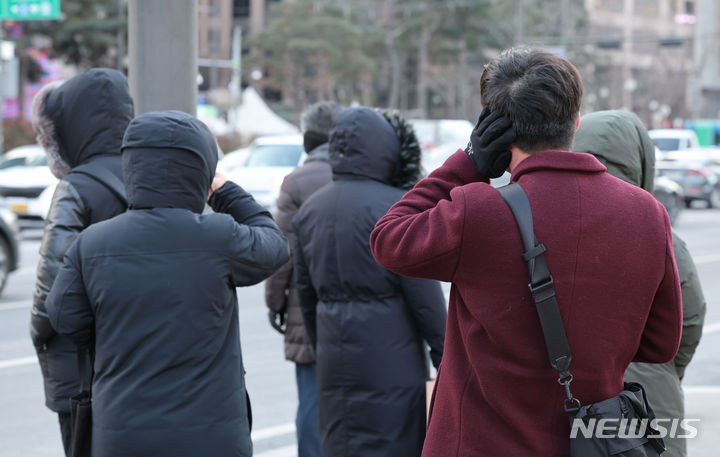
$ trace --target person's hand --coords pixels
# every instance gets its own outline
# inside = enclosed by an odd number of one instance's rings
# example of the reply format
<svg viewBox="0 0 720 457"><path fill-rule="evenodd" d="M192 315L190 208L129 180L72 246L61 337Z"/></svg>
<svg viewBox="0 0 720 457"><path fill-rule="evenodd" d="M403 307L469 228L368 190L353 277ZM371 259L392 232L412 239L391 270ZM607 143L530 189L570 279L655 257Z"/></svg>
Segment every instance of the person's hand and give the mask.
<svg viewBox="0 0 720 457"><path fill-rule="evenodd" d="M30 331L33 344L37 350L44 350L50 339L57 334L51 325L49 320L47 317L41 316L35 313L31 313L31 322Z"/></svg>
<svg viewBox="0 0 720 457"><path fill-rule="evenodd" d="M472 161L478 173L489 179L500 177L509 166L512 156L509 148L517 137L511 121L498 112L491 112L487 105L480 114L477 124L471 134L470 141L465 151Z"/></svg>
<svg viewBox="0 0 720 457"><path fill-rule="evenodd" d="M222 173L216 171L215 177L214 178L211 184L211 187L209 191L209 196L210 198L213 194L215 192L223 186L228 180Z"/></svg>
<svg viewBox="0 0 720 457"><path fill-rule="evenodd" d="M272 327L281 334L285 334L287 326L286 325L286 317L284 312L278 312L270 310L268 314L269 320Z"/></svg>

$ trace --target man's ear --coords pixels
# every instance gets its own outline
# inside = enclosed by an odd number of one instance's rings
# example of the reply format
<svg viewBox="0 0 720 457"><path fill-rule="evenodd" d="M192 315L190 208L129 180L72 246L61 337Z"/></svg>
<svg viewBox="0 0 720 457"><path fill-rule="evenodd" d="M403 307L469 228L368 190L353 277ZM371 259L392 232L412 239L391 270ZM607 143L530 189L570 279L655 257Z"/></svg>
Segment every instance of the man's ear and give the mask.
<svg viewBox="0 0 720 457"><path fill-rule="evenodd" d="M576 133L579 128L580 124L580 115L578 114L576 121L575 131Z"/></svg>

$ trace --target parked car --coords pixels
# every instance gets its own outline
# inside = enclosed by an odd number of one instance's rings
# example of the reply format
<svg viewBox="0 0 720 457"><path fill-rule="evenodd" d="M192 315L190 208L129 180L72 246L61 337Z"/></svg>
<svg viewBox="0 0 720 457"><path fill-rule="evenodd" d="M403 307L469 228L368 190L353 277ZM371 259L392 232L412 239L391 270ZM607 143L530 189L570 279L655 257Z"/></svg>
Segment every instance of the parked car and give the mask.
<svg viewBox="0 0 720 457"><path fill-rule="evenodd" d="M304 161L306 155L304 151L302 135L291 135L287 136L272 136L258 137L251 145L244 162L238 161L234 154L241 154L241 151L230 153L221 161L218 167L232 180L240 185L251 194L261 204L271 211L275 209L276 203L284 177Z"/></svg>
<svg viewBox="0 0 720 457"><path fill-rule="evenodd" d="M708 207L720 208L720 148L697 148L683 151L675 151L665 154L664 159L656 164L657 175L666 177L678 183L682 188L686 206L690 207L693 201L704 201Z"/></svg>
<svg viewBox="0 0 720 457"><path fill-rule="evenodd" d="M0 296L6 284L9 274L16 269L19 263L17 216L9 208L5 200L0 196Z"/></svg>
<svg viewBox="0 0 720 457"><path fill-rule="evenodd" d="M695 131L683 129L653 129L648 132L653 142L658 149L664 153L668 151L672 151L692 149L700 147L698 137Z"/></svg>
<svg viewBox="0 0 720 457"><path fill-rule="evenodd" d="M3 155L0 159L0 196L5 197L9 208L18 215L20 228L42 228L51 203L55 187L58 181L49 169L45 152L39 145L28 145L12 149Z"/></svg>

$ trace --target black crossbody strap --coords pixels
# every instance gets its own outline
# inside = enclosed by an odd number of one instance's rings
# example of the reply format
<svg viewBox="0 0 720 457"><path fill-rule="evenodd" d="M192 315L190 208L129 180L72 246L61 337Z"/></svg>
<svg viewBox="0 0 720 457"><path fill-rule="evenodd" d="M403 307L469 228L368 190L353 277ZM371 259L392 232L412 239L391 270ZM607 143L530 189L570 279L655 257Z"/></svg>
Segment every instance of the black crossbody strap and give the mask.
<svg viewBox="0 0 720 457"><path fill-rule="evenodd" d="M572 397L569 388L572 377L569 369L572 358L562 318L556 298L553 281L544 254L546 247L536 239L531 208L527 195L522 187L517 183L513 182L498 189L501 196L511 209L517 223L525 251L522 256L528 266L530 281L528 285L532 295L540 321L551 366L557 370L559 383L566 388L567 398L565 402L565 411L574 410L575 404L579 408L579 401Z"/></svg>
<svg viewBox="0 0 720 457"><path fill-rule="evenodd" d="M119 178L108 169L89 163L73 168L71 172L81 174L86 176L101 184L109 190L123 203L127 206L128 203L124 185L121 179Z"/></svg>
<svg viewBox="0 0 720 457"><path fill-rule="evenodd" d="M89 357L89 350L87 346L77 346L77 355L78 371L80 378L80 392L89 392L91 389L92 377L91 370L88 369L87 364Z"/></svg>

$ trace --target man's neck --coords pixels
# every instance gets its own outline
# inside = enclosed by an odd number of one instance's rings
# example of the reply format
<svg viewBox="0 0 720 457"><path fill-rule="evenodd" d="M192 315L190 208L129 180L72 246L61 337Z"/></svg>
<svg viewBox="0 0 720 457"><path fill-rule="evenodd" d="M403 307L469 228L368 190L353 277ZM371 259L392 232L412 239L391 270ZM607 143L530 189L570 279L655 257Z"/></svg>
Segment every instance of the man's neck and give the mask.
<svg viewBox="0 0 720 457"><path fill-rule="evenodd" d="M513 144L510 149L512 156L511 161L509 165L508 170L512 173L513 171L522 161L531 156L531 154L524 151L515 145Z"/></svg>

